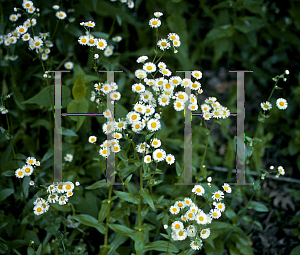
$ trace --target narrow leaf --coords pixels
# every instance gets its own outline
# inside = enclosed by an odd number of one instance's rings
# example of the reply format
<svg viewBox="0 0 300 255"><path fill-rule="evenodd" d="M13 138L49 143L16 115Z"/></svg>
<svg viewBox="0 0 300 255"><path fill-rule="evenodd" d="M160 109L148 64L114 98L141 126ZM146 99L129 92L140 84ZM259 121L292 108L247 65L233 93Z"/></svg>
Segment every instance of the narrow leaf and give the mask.
<svg viewBox="0 0 300 255"><path fill-rule="evenodd" d="M150 197L149 190L147 189L141 189L143 190L139 190L140 195L141 195L150 206L153 210L156 210L151 196Z"/></svg>

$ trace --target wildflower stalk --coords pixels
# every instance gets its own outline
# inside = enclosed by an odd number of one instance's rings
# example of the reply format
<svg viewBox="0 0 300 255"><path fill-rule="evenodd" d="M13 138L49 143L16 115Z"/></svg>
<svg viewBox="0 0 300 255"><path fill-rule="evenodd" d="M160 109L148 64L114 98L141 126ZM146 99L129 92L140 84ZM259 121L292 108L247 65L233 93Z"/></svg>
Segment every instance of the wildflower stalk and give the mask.
<svg viewBox="0 0 300 255"><path fill-rule="evenodd" d="M59 20L57 20L56 26L54 31L50 39L50 42L51 40L54 36L57 30L59 22Z"/></svg>
<svg viewBox="0 0 300 255"><path fill-rule="evenodd" d="M105 248L107 246L108 236L108 225L110 217L111 203L110 198L111 200L112 189L113 185L111 184L114 182L115 176L115 174L112 179L112 183L110 183L109 191L108 200L109 198L108 204L109 202L109 209L108 214L106 220L105 238L105 242L104 244Z"/></svg>

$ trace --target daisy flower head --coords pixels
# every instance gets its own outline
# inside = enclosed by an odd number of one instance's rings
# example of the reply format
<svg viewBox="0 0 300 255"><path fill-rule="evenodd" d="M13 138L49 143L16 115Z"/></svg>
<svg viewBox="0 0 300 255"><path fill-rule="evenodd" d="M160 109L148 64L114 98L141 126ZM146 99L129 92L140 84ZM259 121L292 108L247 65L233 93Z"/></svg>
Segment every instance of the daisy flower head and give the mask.
<svg viewBox="0 0 300 255"><path fill-rule="evenodd" d="M127 113L126 118L129 124L133 124L135 121L139 121L141 118L140 114L134 111L131 111Z"/></svg>
<svg viewBox="0 0 300 255"><path fill-rule="evenodd" d="M184 229L178 229L180 230L175 230L174 236L175 234L176 238L175 236L176 240L182 241L180 240L185 240L187 236L187 231ZM173 239L175 240L174 237Z"/></svg>
<svg viewBox="0 0 300 255"><path fill-rule="evenodd" d="M143 70L148 73L152 73L156 71L156 65L154 63L150 62L146 63L143 65Z"/></svg>
<svg viewBox="0 0 300 255"><path fill-rule="evenodd" d="M33 172L34 170L32 166L30 165L24 165L22 168L25 176L30 176Z"/></svg>
<svg viewBox="0 0 300 255"><path fill-rule="evenodd" d="M220 210L220 212L226 211L225 210L226 207L225 204L221 202L217 203L215 201L213 204L216 208L216 209Z"/></svg>
<svg viewBox="0 0 300 255"><path fill-rule="evenodd" d="M129 9L130 7L130 9L134 8L134 2L132 0L128 0L127 5Z"/></svg>
<svg viewBox="0 0 300 255"><path fill-rule="evenodd" d="M146 164L151 163L151 156L150 155L146 155L145 157L144 155L144 161Z"/></svg>
<svg viewBox="0 0 300 255"><path fill-rule="evenodd" d="M22 7L25 9L27 9L33 6L33 2L31 1L23 1Z"/></svg>
<svg viewBox="0 0 300 255"><path fill-rule="evenodd" d="M141 69L139 69L135 71L135 76L139 79L143 79L147 77L147 73L143 70Z"/></svg>
<svg viewBox="0 0 300 255"><path fill-rule="evenodd" d="M117 101L121 98L121 94L117 91L113 91L115 92L110 93L110 97L112 100Z"/></svg>
<svg viewBox="0 0 300 255"><path fill-rule="evenodd" d="M90 35L88 39L87 45L91 47L94 46L98 45L97 44L98 39L96 39L92 36Z"/></svg>
<svg viewBox="0 0 300 255"><path fill-rule="evenodd" d="M172 41L176 40L180 40L179 36L175 33L169 33L168 35L168 39Z"/></svg>
<svg viewBox="0 0 300 255"><path fill-rule="evenodd" d="M203 239L207 239L210 235L210 229L208 228L204 229L202 229L200 233L200 237Z"/></svg>
<svg viewBox="0 0 300 255"><path fill-rule="evenodd" d="M108 134L112 132L113 132L114 126L114 122L110 121L108 123L104 123L102 127L103 132L107 135Z"/></svg>
<svg viewBox="0 0 300 255"><path fill-rule="evenodd" d="M21 34L25 34L27 32L28 28L22 25L20 25L16 27L16 31Z"/></svg>
<svg viewBox="0 0 300 255"><path fill-rule="evenodd" d="M40 215L44 213L44 208L41 203L37 203L34 207L33 210L35 215Z"/></svg>
<svg viewBox="0 0 300 255"><path fill-rule="evenodd" d="M180 208L179 207L174 205L175 206L171 206L169 210L171 214L174 214L175 215L179 213L180 212ZM178 228L180 228L180 225L179 226L178 224ZM182 222L178 223L180 224L180 223Z"/></svg>
<svg viewBox="0 0 300 255"><path fill-rule="evenodd" d="M176 201L174 205L180 208L181 209L185 208L186 205L185 204L183 201Z"/></svg>
<svg viewBox="0 0 300 255"><path fill-rule="evenodd" d="M121 139L123 135L121 134L123 133L114 132L114 138L117 139Z"/></svg>
<svg viewBox="0 0 300 255"><path fill-rule="evenodd" d="M36 49L43 47L41 46L43 46L43 42L42 39L38 38L40 37L35 36L34 38L30 38L29 42L30 43L28 44L33 46L33 49L37 48Z"/></svg>
<svg viewBox="0 0 300 255"><path fill-rule="evenodd" d="M141 56L135 61L138 63L142 63L148 59L148 57L146 56Z"/></svg>
<svg viewBox="0 0 300 255"><path fill-rule="evenodd" d="M147 122L147 127L149 131L154 132L160 129L161 127L160 121L158 119L152 118Z"/></svg>
<svg viewBox="0 0 300 255"><path fill-rule="evenodd" d="M222 191L218 190L217 192L214 192L212 198L215 200L219 201L223 199L224 197L224 193Z"/></svg>
<svg viewBox="0 0 300 255"><path fill-rule="evenodd" d="M221 217L221 211L218 209L211 209L209 213L209 214L213 219L217 219Z"/></svg>
<svg viewBox="0 0 300 255"><path fill-rule="evenodd" d="M89 21L87 22L86 23L85 21L84 26L91 28L94 28L95 26L95 22Z"/></svg>
<svg viewBox="0 0 300 255"><path fill-rule="evenodd" d="M185 206L191 206L192 202L191 198L186 198L188 197L184 198L184 200L183 200L185 204Z"/></svg>
<svg viewBox="0 0 300 255"><path fill-rule="evenodd" d="M30 183L30 186L34 186L35 182L34 184L34 181L30 181L29 185Z"/></svg>
<svg viewBox="0 0 300 255"><path fill-rule="evenodd" d="M73 191L74 187L75 187L73 183L71 182L65 182L65 186L64 187L66 192Z"/></svg>
<svg viewBox="0 0 300 255"><path fill-rule="evenodd" d="M35 12L34 11L37 9L33 6L31 7L26 9L27 12L31 14Z"/></svg>
<svg viewBox="0 0 300 255"><path fill-rule="evenodd" d="M283 167L281 166L278 167L278 172L282 175L286 174L285 173L285 171Z"/></svg>
<svg viewBox="0 0 300 255"><path fill-rule="evenodd" d="M164 62L160 62L156 65L160 68L158 69L166 69L167 67L167 66Z"/></svg>
<svg viewBox="0 0 300 255"><path fill-rule="evenodd" d="M168 164L171 165L175 162L175 158L172 154L168 154L166 157L166 159L165 159Z"/></svg>
<svg viewBox="0 0 300 255"><path fill-rule="evenodd" d="M191 221L195 219L195 215L193 211L189 210L185 213L185 215L189 221Z"/></svg>
<svg viewBox="0 0 300 255"><path fill-rule="evenodd" d="M174 40L173 41L173 46L175 47L179 47L181 44L180 40L176 39Z"/></svg>
<svg viewBox="0 0 300 255"><path fill-rule="evenodd" d="M73 69L74 64L71 62L65 62L64 67L69 70Z"/></svg>
<svg viewBox="0 0 300 255"><path fill-rule="evenodd" d="M171 229L174 231L181 229L184 229L184 224L180 221L174 221L171 225Z"/></svg>
<svg viewBox="0 0 300 255"><path fill-rule="evenodd" d="M78 40L79 44L83 45L87 45L88 41L88 37L89 36L83 35L81 36L80 36Z"/></svg>
<svg viewBox="0 0 300 255"><path fill-rule="evenodd" d="M122 39L122 37L120 36L116 36L111 39L116 42L120 42Z"/></svg>
<svg viewBox="0 0 300 255"><path fill-rule="evenodd" d="M141 121L135 121L132 123L132 127L131 128L133 132L138 133L142 131L145 126L143 122Z"/></svg>
<svg viewBox="0 0 300 255"><path fill-rule="evenodd" d="M179 100L175 100L173 104L175 110L178 111L182 111L185 107L185 103L183 101Z"/></svg>
<svg viewBox="0 0 300 255"><path fill-rule="evenodd" d="M47 191L47 192L51 194L52 193L58 192L57 191L57 186L53 184L52 184L48 186Z"/></svg>
<svg viewBox="0 0 300 255"><path fill-rule="evenodd" d="M276 102L276 106L280 109L284 110L285 109L289 106L288 105L287 101L283 98L278 98Z"/></svg>
<svg viewBox="0 0 300 255"><path fill-rule="evenodd" d="M182 80L179 76L174 76L169 79L169 83L174 85L176 87L181 84Z"/></svg>
<svg viewBox="0 0 300 255"><path fill-rule="evenodd" d="M59 199L59 205L65 205L68 201L68 197L66 196L61 196Z"/></svg>
<svg viewBox="0 0 300 255"><path fill-rule="evenodd" d="M188 226L186 230L187 230L187 235L190 237L195 237L196 233L196 230L194 226L193 225L189 225L191 226Z"/></svg>
<svg viewBox="0 0 300 255"><path fill-rule="evenodd" d="M65 161L67 161L71 162L73 158L73 155L71 154L66 154L65 158L64 156Z"/></svg>
<svg viewBox="0 0 300 255"><path fill-rule="evenodd" d="M191 249L195 250L199 250L202 246L202 241L200 238L199 241L201 244L201 245L200 247L196 241L191 241L190 245Z"/></svg>
<svg viewBox="0 0 300 255"><path fill-rule="evenodd" d="M60 8L59 5L53 5L53 7L51 7L55 10L58 10Z"/></svg>
<svg viewBox="0 0 300 255"><path fill-rule="evenodd" d="M202 211L198 212L195 216L195 220L196 220L198 224L200 224L204 225L208 223L208 216L203 212Z"/></svg>
<svg viewBox="0 0 300 255"><path fill-rule="evenodd" d="M57 18L62 20L66 18L67 15L66 14L64 11L58 11L57 13L56 11L56 16Z"/></svg>
<svg viewBox="0 0 300 255"><path fill-rule="evenodd" d="M151 20L150 18L149 24L151 28L156 28L160 27L161 23L161 21L160 20L156 18L152 18Z"/></svg>
<svg viewBox="0 0 300 255"><path fill-rule="evenodd" d="M112 152L115 153L119 152L121 150L121 146L118 144L116 144L112 146L111 149Z"/></svg>
<svg viewBox="0 0 300 255"><path fill-rule="evenodd" d="M95 136L90 136L89 139L89 143L95 143L97 141L97 137Z"/></svg>
<svg viewBox="0 0 300 255"><path fill-rule="evenodd" d="M185 88L186 87L192 88L191 87L192 83L191 79L185 78L184 78L181 83L181 86Z"/></svg>
<svg viewBox="0 0 300 255"><path fill-rule="evenodd" d="M122 131L122 129L125 130L126 128L127 122L123 120L119 120L121 119L119 118L118 122L114 122L115 127L114 128L118 131Z"/></svg>
<svg viewBox="0 0 300 255"><path fill-rule="evenodd" d="M182 91L179 91L175 93L176 100L180 101L184 103L187 101L188 101L188 96L186 92Z"/></svg>
<svg viewBox="0 0 300 255"><path fill-rule="evenodd" d="M153 153L153 158L156 162L160 162L164 160L166 156L166 152L162 149L156 149Z"/></svg>
<svg viewBox="0 0 300 255"><path fill-rule="evenodd" d="M193 90L199 90L201 88L201 84L197 81L193 82L192 81L191 88Z"/></svg>
<svg viewBox="0 0 300 255"><path fill-rule="evenodd" d="M261 108L265 111L272 109L272 106L270 102L266 101L266 102L261 103Z"/></svg>
<svg viewBox="0 0 300 255"><path fill-rule="evenodd" d="M151 142L151 146L155 148L159 148L161 145L161 141L159 139L155 138L153 138L153 140Z"/></svg>
<svg viewBox="0 0 300 255"><path fill-rule="evenodd" d="M155 110L154 106L150 105L146 105L146 109L145 116L151 116L155 111Z"/></svg>
<svg viewBox="0 0 300 255"><path fill-rule="evenodd" d="M33 165L35 165L36 161L37 160L33 157L28 157L26 160L26 164Z"/></svg>
<svg viewBox="0 0 300 255"><path fill-rule="evenodd" d="M15 176L18 178L22 178L26 175L24 175L24 171L23 168L20 168L15 171Z"/></svg>
<svg viewBox="0 0 300 255"><path fill-rule="evenodd" d="M108 147L104 146L106 147L104 147L99 150L99 154L104 157L108 157L110 154L110 150L108 150Z"/></svg>
<svg viewBox="0 0 300 255"><path fill-rule="evenodd" d="M207 103L213 103L217 101L217 98L215 97L210 97L206 99L205 98L205 103L209 104Z"/></svg>
<svg viewBox="0 0 300 255"><path fill-rule="evenodd" d="M154 16L157 18L161 17L162 15L163 17L163 13L161 12L154 12Z"/></svg>
<svg viewBox="0 0 300 255"><path fill-rule="evenodd" d="M107 41L104 39L101 38L97 40L96 45L97 49L102 50L104 50L107 46Z"/></svg>
<svg viewBox="0 0 300 255"><path fill-rule="evenodd" d="M111 92L111 86L110 88L109 84L105 83L104 85L103 83L103 86L100 90L105 94L107 94Z"/></svg>
<svg viewBox="0 0 300 255"><path fill-rule="evenodd" d="M160 39L157 43L157 44L160 48L162 51L163 51L170 48L170 43L165 39Z"/></svg>
<svg viewBox="0 0 300 255"><path fill-rule="evenodd" d="M193 191L196 195L201 196L205 193L205 192L204 188L200 185L195 185L193 189L192 188L192 193Z"/></svg>
<svg viewBox="0 0 300 255"><path fill-rule="evenodd" d="M224 191L228 192L226 193L231 193L232 190L229 184L228 183L224 183L222 187L223 187Z"/></svg>
<svg viewBox="0 0 300 255"><path fill-rule="evenodd" d="M16 14L12 14L9 16L9 20L14 22L18 20L18 16Z"/></svg>
<svg viewBox="0 0 300 255"><path fill-rule="evenodd" d="M145 114L146 110L146 109L145 105L144 105L140 103L136 103L134 106L134 110L139 113L141 114Z"/></svg>
<svg viewBox="0 0 300 255"><path fill-rule="evenodd" d="M205 112L203 113L203 117L206 121L207 120L211 119L212 115L210 112Z"/></svg>
<svg viewBox="0 0 300 255"><path fill-rule="evenodd" d="M169 69L165 68L166 69L161 69L158 71L162 74L164 75L162 76L171 76L172 73Z"/></svg>

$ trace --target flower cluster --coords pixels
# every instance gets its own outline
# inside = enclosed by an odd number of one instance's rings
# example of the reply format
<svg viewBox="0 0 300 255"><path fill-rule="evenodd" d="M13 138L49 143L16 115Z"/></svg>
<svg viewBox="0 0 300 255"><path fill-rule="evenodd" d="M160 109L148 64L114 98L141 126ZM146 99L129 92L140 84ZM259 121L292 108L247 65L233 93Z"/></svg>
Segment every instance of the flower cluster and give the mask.
<svg viewBox="0 0 300 255"><path fill-rule="evenodd" d="M225 119L226 118L230 115L230 111L225 107L224 107L219 103L215 97L210 97L206 99L204 104L201 105L201 109L205 120L209 120L211 117L216 118L216 119L221 118Z"/></svg>
<svg viewBox="0 0 300 255"><path fill-rule="evenodd" d="M214 207L207 214L194 203L193 204L192 199L187 197L182 200L176 201L174 205L170 207L169 212L174 215L180 215L181 220L174 221L171 225L172 232L171 233L171 238L175 241L185 240L188 236L191 240L190 247L194 250L199 250L202 246L202 239L205 239L209 237L211 232L209 226L213 219L219 219L221 215L225 210L225 203L220 202L224 197L224 193L220 190L217 191L212 194L212 199L218 201L213 203ZM201 197L205 192L205 190L201 184L193 186L192 192ZM222 186L225 192L231 193L231 188L229 184L225 183ZM207 181L211 182L211 177L208 177ZM169 226L165 226L166 229Z"/></svg>
<svg viewBox="0 0 300 255"><path fill-rule="evenodd" d="M284 110L285 109L288 107L288 103L287 103L286 99L282 98L278 98L276 102L276 106L280 109ZM266 102L261 103L261 108L265 111L272 109L272 104L270 102L266 101Z"/></svg>
<svg viewBox="0 0 300 255"><path fill-rule="evenodd" d="M38 161L33 157L28 157L26 160L26 164L21 168L17 168L19 169L15 170L15 176L18 178L24 178L24 176L31 176L34 171L34 169L36 166L40 166L40 162Z"/></svg>

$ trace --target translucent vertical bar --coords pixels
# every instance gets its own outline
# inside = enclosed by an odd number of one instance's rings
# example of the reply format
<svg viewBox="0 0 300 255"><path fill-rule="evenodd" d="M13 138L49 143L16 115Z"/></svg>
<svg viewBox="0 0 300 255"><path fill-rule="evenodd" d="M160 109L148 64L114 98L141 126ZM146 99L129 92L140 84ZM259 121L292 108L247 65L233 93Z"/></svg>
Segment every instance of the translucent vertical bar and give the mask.
<svg viewBox="0 0 300 255"><path fill-rule="evenodd" d="M247 72L254 72L252 71L228 71L231 72L237 72L237 128L236 143L237 141L236 150L237 154L236 163L236 179L237 183L229 183L232 185L253 185L253 183L245 183L245 149L244 132L245 110L245 92L244 73Z"/></svg>
<svg viewBox="0 0 300 255"><path fill-rule="evenodd" d="M184 116L185 120L184 137L184 183L175 183L175 185L195 185L195 183L192 183L192 133L191 120L192 114L190 109L188 109L189 101L189 99L185 104L185 112ZM184 72L185 74L185 78L190 79L191 79L191 71L177 71L180 72ZM191 88L189 87L185 87L185 92L187 93L188 97L189 98L190 98L191 92Z"/></svg>

